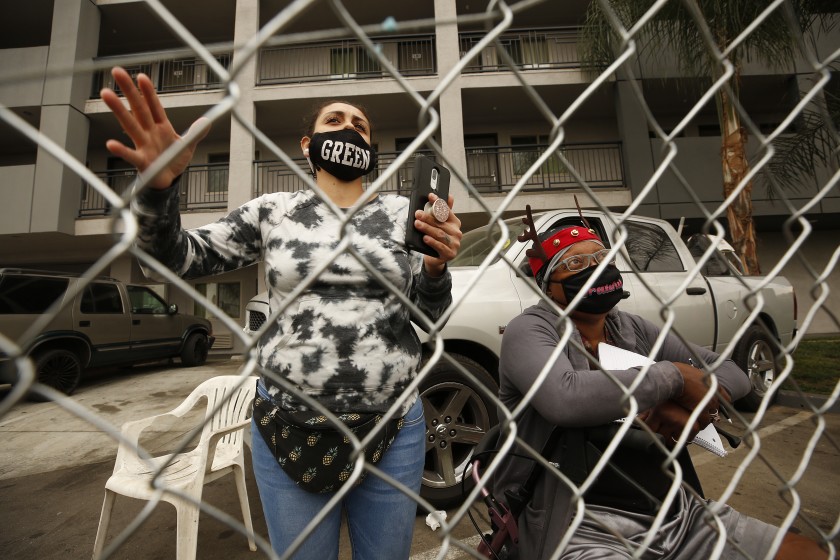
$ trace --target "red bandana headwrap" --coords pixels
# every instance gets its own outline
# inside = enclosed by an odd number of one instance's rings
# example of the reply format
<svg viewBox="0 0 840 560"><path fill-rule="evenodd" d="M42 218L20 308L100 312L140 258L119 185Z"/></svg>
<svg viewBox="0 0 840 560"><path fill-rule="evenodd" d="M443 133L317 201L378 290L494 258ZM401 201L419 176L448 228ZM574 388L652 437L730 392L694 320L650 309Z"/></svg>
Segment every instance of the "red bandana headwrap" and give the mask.
<svg viewBox="0 0 840 560"><path fill-rule="evenodd" d="M593 229L588 229L583 226L573 226L561 229L540 243L546 256L545 262L538 257L535 258L529 257L529 264L535 276L544 265L548 264L555 255L562 250L567 248L573 244L585 241L594 241L603 244Z"/></svg>
<svg viewBox="0 0 840 560"><path fill-rule="evenodd" d="M518 240L522 242L532 240L532 246L526 252L531 270L539 284L539 273L552 259L559 252L578 242L587 241L595 241L603 245L602 241L593 229L583 226L566 227L554 233L549 237L541 241L536 232L536 228L533 221L530 205L526 205L526 211L527 217L522 218L522 222L529 227L524 232L518 236Z"/></svg>

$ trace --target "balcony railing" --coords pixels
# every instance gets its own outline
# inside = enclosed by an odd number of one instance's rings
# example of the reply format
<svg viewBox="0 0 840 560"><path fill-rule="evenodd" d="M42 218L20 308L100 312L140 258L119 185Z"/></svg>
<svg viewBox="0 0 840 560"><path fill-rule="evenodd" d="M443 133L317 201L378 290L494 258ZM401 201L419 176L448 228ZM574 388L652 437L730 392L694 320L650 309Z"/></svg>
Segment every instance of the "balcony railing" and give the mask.
<svg viewBox="0 0 840 560"><path fill-rule="evenodd" d="M229 165L226 163L190 165L180 179L180 207L181 211L196 211L225 210L227 205ZM80 217L94 217L110 215L112 209L103 196L88 184L83 184L79 214ZM121 197L132 185L136 177L136 170L132 168L110 170L96 174Z"/></svg>
<svg viewBox="0 0 840 560"><path fill-rule="evenodd" d="M253 194L256 197L267 193L284 192L293 192L307 188L305 183L287 166L278 160L255 161L255 182ZM413 157L393 175L388 179L379 192L406 195L410 192L412 186L413 166ZM396 158L399 154L395 152L378 153L376 170L363 178L363 185L367 188ZM307 161L302 158L293 160L305 170L309 169ZM435 159L434 154L422 152L431 159Z"/></svg>
<svg viewBox="0 0 840 560"><path fill-rule="evenodd" d="M466 149L468 177L477 190L482 193L507 192L525 175L527 171L546 149L548 145L519 145L509 146L472 147ZM574 144L562 145L559 150L570 166L592 187L624 187L624 177L620 143L603 144ZM579 184L568 167L557 157L552 157L526 180L523 191L555 191L573 188Z"/></svg>
<svg viewBox="0 0 840 560"><path fill-rule="evenodd" d="M221 79L207 65L203 59L192 57L173 59L153 59L137 64L124 66L131 76L135 77L142 72L150 77L157 90L161 93L168 93L217 89L222 87ZM100 90L104 87L114 88L114 82L109 70L101 70L94 77L91 98L98 98ZM223 53L216 56L217 61L225 68L229 68L231 59L231 53ZM97 61L102 62L103 58Z"/></svg>
<svg viewBox="0 0 840 560"><path fill-rule="evenodd" d="M521 146L497 146L466 148L468 177L473 186L481 193L503 193L509 191L548 147L544 145L525 145ZM593 188L624 187L624 177L620 143L603 144L578 144L561 146L560 151L577 173ZM255 161L255 177L254 196L276 192L292 192L306 188L305 183L289 168L280 161ZM570 171L556 156L543 164L537 172L530 176L523 187L523 191L557 191L576 187L578 183ZM383 186L379 191L406 195L412 187L413 160L409 160ZM365 177L365 185L369 184L397 157L398 153L379 153L377 171ZM309 169L306 160L294 160L304 169Z"/></svg>
<svg viewBox="0 0 840 560"><path fill-rule="evenodd" d="M335 80L380 78L386 75L377 59L371 56L360 42L355 39L287 46L269 47L260 50L257 85ZM405 76L435 75L436 71L435 44L433 35L415 35L402 37L372 38L382 54Z"/></svg>
<svg viewBox="0 0 840 560"><path fill-rule="evenodd" d="M546 149L546 145L470 147L466 149L468 179L479 192L487 194L508 192L525 174L531 166ZM577 144L561 146L560 151L571 167L593 188L624 187L624 178L620 143L603 144ZM182 211L206 211L227 209L228 163L190 165L181 180L180 207ZM305 182L287 166L279 161L254 161L255 171L253 197L276 192L293 192L307 188ZM576 187L578 184L570 170L555 156L549 160L526 181L523 191L557 191ZM79 217L103 216L111 214L111 209L100 193L88 185L83 185ZM407 195L412 187L413 157L387 180L379 192ZM130 188L136 177L135 169L117 169L97 173L117 194L122 195ZM376 171L363 178L365 186L369 185L399 156L397 152L379 153ZM307 171L308 165L305 159L296 159L296 163ZM423 152L434 160L434 154Z"/></svg>
<svg viewBox="0 0 840 560"><path fill-rule="evenodd" d="M578 35L578 27L570 28L556 28L521 30L504 33L498 38L501 44L520 70L579 68L581 64L577 49ZM499 52L495 44L490 44L481 51L463 71L467 73L505 71L510 70ZM459 33L460 49L462 57L487 35L483 32Z"/></svg>
<svg viewBox="0 0 840 560"><path fill-rule="evenodd" d="M386 75L375 57L371 57L361 43L354 39L287 46L268 47L260 50L257 85L319 81L380 78ZM518 66L522 70L576 68L581 65L577 50L578 27L514 30L501 35L500 42ZM202 59L194 57L172 59L150 57L148 61L124 66L133 77L142 72L150 76L158 91L164 93L196 91L222 88L221 81ZM405 76L436 75L435 35L411 35L411 36L372 38L382 54ZM504 71L509 69L498 52L496 44L492 44L484 49L465 69L465 73ZM90 97L97 98L102 87L113 87L113 81L108 70L96 72ZM486 35L482 32L459 33L461 57ZM231 56L230 52L217 55L217 60L226 68L230 67Z"/></svg>

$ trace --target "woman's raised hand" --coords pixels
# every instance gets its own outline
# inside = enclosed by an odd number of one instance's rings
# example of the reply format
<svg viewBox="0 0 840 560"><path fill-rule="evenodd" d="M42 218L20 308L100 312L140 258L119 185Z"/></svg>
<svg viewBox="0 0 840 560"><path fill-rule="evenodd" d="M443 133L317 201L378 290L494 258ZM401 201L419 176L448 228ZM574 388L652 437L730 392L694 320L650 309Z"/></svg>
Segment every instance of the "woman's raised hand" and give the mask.
<svg viewBox="0 0 840 560"><path fill-rule="evenodd" d="M138 75L136 85L126 70L116 66L111 72L116 84L127 100L129 107L127 108L117 94L111 88L104 88L101 92L101 98L114 114L133 144L133 148L128 146L113 138L106 142L106 147L113 155L123 159L143 172L171 145L182 140L171 124L149 77L142 73ZM149 181L149 187L157 189L166 189L186 169L192 159L197 143L209 132L209 127L205 127L201 134L189 143L184 143L184 148L162 171ZM194 127L201 121L197 121L192 125Z"/></svg>

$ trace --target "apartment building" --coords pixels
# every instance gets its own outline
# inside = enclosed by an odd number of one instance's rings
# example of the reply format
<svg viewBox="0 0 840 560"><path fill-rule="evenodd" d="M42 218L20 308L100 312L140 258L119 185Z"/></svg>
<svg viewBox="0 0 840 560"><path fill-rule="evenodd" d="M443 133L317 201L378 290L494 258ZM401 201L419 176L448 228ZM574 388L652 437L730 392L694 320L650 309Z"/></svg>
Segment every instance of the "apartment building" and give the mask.
<svg viewBox="0 0 840 560"><path fill-rule="evenodd" d="M452 81L445 78L486 35L485 3L477 0L424 0L415 2L345 0L343 4L402 78L396 80L343 24L326 1L291 16L292 0L162 0L170 15L163 19L142 0L29 0L0 6L0 103L122 195L134 180L134 170L105 151L105 139L125 137L97 92L111 83L107 68L115 64L152 76L173 124L180 130L223 101L234 98L233 109L217 119L182 181L182 220L186 227L206 224L260 194L304 188L301 180L281 159L278 148L304 166L298 145L310 107L326 99L347 99L367 106L374 122L373 140L380 157L380 174L423 130L418 101L405 88L434 99L441 123L433 134L454 174L452 189L465 230L481 225L505 202L505 218L522 212L528 203L537 210L572 206L575 193L584 205L592 204L568 168L553 159L527 180L513 202L505 198L552 139L552 124L530 94L535 93L555 117L571 111L562 128L564 156L608 208L626 210L652 179L666 154L629 81L617 76L588 92L593 79L582 70L576 43L588 0L549 1L516 12L499 41L519 72L514 74L496 44L484 47ZM115 214L107 200L84 181L76 169L52 156L52 147L38 146L4 119L0 121L0 265L85 271L114 246ZM720 134L714 101L702 107L675 142L681 179L668 170L661 174L636 211L695 226L703 214L681 182L685 181L710 211L722 202ZM815 76L802 60L785 72L750 63L745 67L740 102L757 126L767 132L781 123ZM646 102L660 126L667 131L682 121L699 99L705 87L679 77L672 64L632 62ZM202 293L213 296L234 320L244 323L246 302L264 287L260 265L193 283ZM758 187L753 195L763 267L770 270L787 248L780 226L791 213L779 200ZM802 251L824 266L835 247L840 191L836 188L808 213L815 231ZM178 31L179 24L209 50L223 69L237 68L235 88L225 89L213 66L196 54ZM125 252L102 271L122 280L147 283L134 257ZM798 286L802 308L810 307L810 277L797 260L782 271ZM385 182L384 192L407 192L411 175L410 161ZM826 170L812 188L788 194L797 208L807 203L836 169ZM278 32L249 56L242 48L266 26L278 24ZM193 299L166 285L158 288L185 310L194 311ZM216 350L238 350L228 328L218 323ZM823 59L840 46L837 34L816 38ZM816 333L838 330L823 312L813 326ZM827 305L840 313L840 298L833 294ZM829 280L840 287L837 270ZM468 178L470 190L458 177Z"/></svg>

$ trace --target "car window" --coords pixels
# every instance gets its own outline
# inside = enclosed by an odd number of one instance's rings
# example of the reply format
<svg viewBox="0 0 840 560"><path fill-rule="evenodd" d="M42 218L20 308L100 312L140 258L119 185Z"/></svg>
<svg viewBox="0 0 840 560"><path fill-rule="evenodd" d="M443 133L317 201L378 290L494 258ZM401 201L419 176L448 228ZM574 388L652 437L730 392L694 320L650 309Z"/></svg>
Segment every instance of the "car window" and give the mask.
<svg viewBox="0 0 840 560"><path fill-rule="evenodd" d="M44 314L54 302L63 296L69 284L68 279L25 276L1 276L0 281L0 314Z"/></svg>
<svg viewBox="0 0 840 560"><path fill-rule="evenodd" d="M631 260L640 272L682 272L684 268L678 252L668 234L660 227L652 224L628 221L623 224L627 227L628 237L626 244L626 248Z"/></svg>
<svg viewBox="0 0 840 560"><path fill-rule="evenodd" d="M485 258L491 251L501 237L502 229L495 223L469 231L463 235L458 254L449 264L449 266L480 266ZM515 242L517 237L525 229L520 218L505 220L509 235L503 247L502 251L506 250ZM501 255L497 255L490 264L499 261Z"/></svg>
<svg viewBox="0 0 840 560"><path fill-rule="evenodd" d="M715 250L709 259L701 270L701 273L706 276L728 276L732 275L732 271L727 264L727 260L737 272L742 272L742 267L741 262L733 252L729 250L725 251ZM685 242L695 261L699 261L712 242L705 234L694 234Z"/></svg>
<svg viewBox="0 0 840 560"><path fill-rule="evenodd" d="M108 283L91 283L84 290L80 307L80 311L85 314L119 314L123 313L123 303L117 285Z"/></svg>
<svg viewBox="0 0 840 560"><path fill-rule="evenodd" d="M167 307L164 301L154 292L148 288L140 286L126 286L131 303L132 313L139 314L165 314L167 311Z"/></svg>

